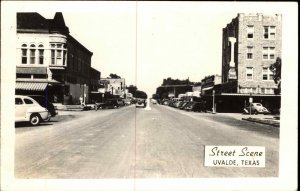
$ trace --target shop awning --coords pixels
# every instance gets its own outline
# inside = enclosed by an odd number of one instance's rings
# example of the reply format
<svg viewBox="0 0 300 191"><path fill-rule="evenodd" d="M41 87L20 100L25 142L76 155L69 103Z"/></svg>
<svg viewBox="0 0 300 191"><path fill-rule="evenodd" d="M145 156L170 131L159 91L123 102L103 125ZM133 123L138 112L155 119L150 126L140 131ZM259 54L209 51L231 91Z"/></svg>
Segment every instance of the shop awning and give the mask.
<svg viewBox="0 0 300 191"><path fill-rule="evenodd" d="M16 90L24 90L39 91L44 91L48 84L49 83L45 83L31 82L16 82Z"/></svg>

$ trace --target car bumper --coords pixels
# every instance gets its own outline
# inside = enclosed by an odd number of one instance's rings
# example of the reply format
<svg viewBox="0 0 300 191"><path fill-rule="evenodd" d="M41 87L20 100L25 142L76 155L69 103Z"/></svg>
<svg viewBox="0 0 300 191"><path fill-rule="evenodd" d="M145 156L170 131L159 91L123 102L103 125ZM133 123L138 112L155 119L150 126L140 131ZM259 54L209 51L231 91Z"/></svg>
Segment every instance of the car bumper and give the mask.
<svg viewBox="0 0 300 191"><path fill-rule="evenodd" d="M50 119L51 118L51 114L47 111L43 112L39 112L40 116L43 121L46 121Z"/></svg>

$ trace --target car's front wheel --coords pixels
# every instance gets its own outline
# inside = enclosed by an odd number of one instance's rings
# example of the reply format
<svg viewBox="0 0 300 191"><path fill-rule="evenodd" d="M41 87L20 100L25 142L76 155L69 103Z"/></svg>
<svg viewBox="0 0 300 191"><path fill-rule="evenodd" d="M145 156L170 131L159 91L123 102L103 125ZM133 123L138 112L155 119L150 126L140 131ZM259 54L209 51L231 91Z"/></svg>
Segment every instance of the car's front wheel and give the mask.
<svg viewBox="0 0 300 191"><path fill-rule="evenodd" d="M30 118L30 124L34 126L38 125L40 122L40 116L37 114L32 114Z"/></svg>

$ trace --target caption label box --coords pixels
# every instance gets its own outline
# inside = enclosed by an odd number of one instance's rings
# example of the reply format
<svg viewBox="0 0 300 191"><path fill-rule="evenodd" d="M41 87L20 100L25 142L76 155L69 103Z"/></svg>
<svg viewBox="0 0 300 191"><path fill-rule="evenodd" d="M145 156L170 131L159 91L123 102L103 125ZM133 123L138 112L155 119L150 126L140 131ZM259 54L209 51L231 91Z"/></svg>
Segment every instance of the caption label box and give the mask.
<svg viewBox="0 0 300 191"><path fill-rule="evenodd" d="M205 146L205 160L204 165L208 167L265 167L265 147L257 146L214 146L208 145L210 146Z"/></svg>

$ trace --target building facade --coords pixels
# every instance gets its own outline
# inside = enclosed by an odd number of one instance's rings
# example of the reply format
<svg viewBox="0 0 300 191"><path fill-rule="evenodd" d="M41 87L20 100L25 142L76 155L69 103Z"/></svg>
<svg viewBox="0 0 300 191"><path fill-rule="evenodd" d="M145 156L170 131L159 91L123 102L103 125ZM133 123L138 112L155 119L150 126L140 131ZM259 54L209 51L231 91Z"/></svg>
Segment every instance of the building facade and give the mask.
<svg viewBox="0 0 300 191"><path fill-rule="evenodd" d="M281 103L281 99L280 95L276 95L274 91L278 88L273 79L273 74L269 68L271 64L275 63L277 57L281 57L282 37L282 32L281 15L277 14L271 15L265 15L260 13L256 14L248 14L240 13L223 29L222 52L222 72L220 84L214 84L212 90L210 81L213 80L208 78L208 83L202 82L202 89L203 97L206 101L208 108L215 108L217 112L243 112L243 108L248 105L251 100L262 104L274 113L278 113ZM208 87L204 87L206 83ZM203 91L207 88L206 92Z"/></svg>
<svg viewBox="0 0 300 191"><path fill-rule="evenodd" d="M269 68L271 64L275 63L277 57L281 57L282 37L281 15L277 14L273 15L253 14L248 14L240 13L223 29L222 64L222 83L226 84L236 80L236 87L231 89L231 93L239 93L270 94L274 94L274 91L277 87L273 79L273 74Z"/></svg>
<svg viewBox="0 0 300 191"><path fill-rule="evenodd" d="M103 93L108 92L112 95L120 96L121 98L125 98L127 93L126 91L125 78L116 78L118 79L110 78L101 78L101 83L103 86L103 88L99 91Z"/></svg>
<svg viewBox="0 0 300 191"><path fill-rule="evenodd" d="M62 13L57 12L53 19L47 19L37 13L17 13L17 47L16 80L16 94L26 94L24 95L36 94L45 95L51 101L55 103L70 104L76 104L80 103L80 97L82 97L85 103L89 103L89 93L94 87L100 79L100 72L91 67L91 58L93 53L90 51L74 38L70 34L69 29L65 24Z"/></svg>
<svg viewBox="0 0 300 191"><path fill-rule="evenodd" d="M208 76L201 80L201 94L204 95L211 94L213 89L215 85L221 84L221 75L215 74L217 75L212 75Z"/></svg>

